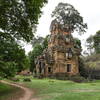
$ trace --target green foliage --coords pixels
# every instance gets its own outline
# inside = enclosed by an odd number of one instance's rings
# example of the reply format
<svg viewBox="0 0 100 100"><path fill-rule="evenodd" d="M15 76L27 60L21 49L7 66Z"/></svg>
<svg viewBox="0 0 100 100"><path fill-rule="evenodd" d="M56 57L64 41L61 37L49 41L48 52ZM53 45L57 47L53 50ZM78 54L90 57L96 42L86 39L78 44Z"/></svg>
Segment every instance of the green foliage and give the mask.
<svg viewBox="0 0 100 100"><path fill-rule="evenodd" d="M28 79L32 80L33 79L33 75L25 76L21 75L17 75L12 79L15 79L16 81L16 79L20 82L24 82L24 79ZM15 80L9 79L13 81Z"/></svg>
<svg viewBox="0 0 100 100"><path fill-rule="evenodd" d="M43 50L42 46L40 44L36 44L33 49L33 51L29 53L30 63L30 70L32 73L35 67L35 61L36 57L42 54Z"/></svg>
<svg viewBox="0 0 100 100"><path fill-rule="evenodd" d="M44 39L43 37L34 37L31 42L32 48L33 46L33 49L36 44L40 44L43 43Z"/></svg>
<svg viewBox="0 0 100 100"><path fill-rule="evenodd" d="M94 53L93 52L93 48L94 42L92 34L91 36L87 38L86 43L87 41L87 46L86 44L88 51L89 49L90 54Z"/></svg>
<svg viewBox="0 0 100 100"><path fill-rule="evenodd" d="M100 53L100 31L96 32L96 33L93 38L94 40L94 45L95 51L96 53Z"/></svg>
<svg viewBox="0 0 100 100"><path fill-rule="evenodd" d="M91 34L91 36L87 38L86 43L87 41L87 48L89 51L91 55L93 52L94 49L94 53L99 54L100 52L100 31L97 31L95 35L92 36Z"/></svg>
<svg viewBox="0 0 100 100"><path fill-rule="evenodd" d="M38 44L36 44L33 49L34 52L32 53L36 54L34 56L35 58L40 55L41 55L41 54L43 50L42 45Z"/></svg>
<svg viewBox="0 0 100 100"><path fill-rule="evenodd" d="M47 48L48 46L49 35L47 35L44 39L43 44L42 42L43 49Z"/></svg>
<svg viewBox="0 0 100 100"><path fill-rule="evenodd" d="M0 76L6 77L10 76L14 76L16 72L20 72L22 70L27 69L25 68L29 67L29 61L28 57L26 57L24 49L18 44L17 40L24 40L28 42L32 40L34 35L34 33L36 29L37 23L38 25L38 20L42 12L41 13L41 9L47 1L48 0L0 0L0 11L1 9L0 16Z"/></svg>
<svg viewBox="0 0 100 100"><path fill-rule="evenodd" d="M100 67L100 54L95 54L90 56L89 56L85 58L85 61L89 68L90 67L91 69L91 67L99 70L100 69L99 65Z"/></svg>
<svg viewBox="0 0 100 100"><path fill-rule="evenodd" d="M22 81L27 82L31 82L31 79L29 78L24 78L24 80Z"/></svg>
<svg viewBox="0 0 100 100"><path fill-rule="evenodd" d="M35 62L36 58L42 54L44 49L47 48L48 44L49 35L48 37L48 35L44 38L42 37L34 38L32 42L33 44L33 50L29 53L30 65L30 69L33 73L33 71L35 67Z"/></svg>
<svg viewBox="0 0 100 100"><path fill-rule="evenodd" d="M86 76L90 79L100 79L100 54L93 54L84 58L84 65L85 63L84 67L85 65L85 70L86 74L83 74Z"/></svg>
<svg viewBox="0 0 100 100"><path fill-rule="evenodd" d="M76 48L82 49L81 42L82 41L77 38L74 38L75 45L73 46Z"/></svg>
<svg viewBox="0 0 100 100"><path fill-rule="evenodd" d="M48 34L45 38L43 37L34 37L31 42L31 43L34 49L34 47L37 43L38 44L42 45L43 48L46 48L48 45L49 36Z"/></svg>
<svg viewBox="0 0 100 100"><path fill-rule="evenodd" d="M0 49L0 76L6 77L13 76L17 73L15 72L18 72L22 70L27 68L28 66L29 68L29 61L26 56L25 53L24 49L20 48L22 47L18 45L14 39L8 39L0 37L0 46L1 44Z"/></svg>
<svg viewBox="0 0 100 100"><path fill-rule="evenodd" d="M88 82L88 80L87 80L83 77L79 75L74 75L76 76L72 76L68 79L74 82L80 83L84 82Z"/></svg>
<svg viewBox="0 0 100 100"><path fill-rule="evenodd" d="M59 22L63 29L67 32L73 32L75 30L79 32L80 33L84 32L83 33L86 31L84 30L87 29L87 24L85 23L83 23L83 17L79 15L81 14L70 4L66 3L65 3L59 3L58 5L52 13L52 17L54 17L55 18L57 22Z"/></svg>
<svg viewBox="0 0 100 100"><path fill-rule="evenodd" d="M15 38L19 40L19 39L23 39L28 42L33 39L34 34L33 34L35 30L38 23L38 20L42 12L41 9L47 1L48 0L0 0L0 11L1 9L0 14L0 29L2 30L2 34L1 32L0 35L5 36L9 35L10 36Z"/></svg>
<svg viewBox="0 0 100 100"><path fill-rule="evenodd" d="M80 56L79 61L79 72L81 76L86 77L87 77L86 65L85 64L84 58L81 58Z"/></svg>
<svg viewBox="0 0 100 100"><path fill-rule="evenodd" d="M0 61L0 67L1 65L0 72L0 76L8 78L6 77L14 77L17 71L16 64L15 62L6 62Z"/></svg>

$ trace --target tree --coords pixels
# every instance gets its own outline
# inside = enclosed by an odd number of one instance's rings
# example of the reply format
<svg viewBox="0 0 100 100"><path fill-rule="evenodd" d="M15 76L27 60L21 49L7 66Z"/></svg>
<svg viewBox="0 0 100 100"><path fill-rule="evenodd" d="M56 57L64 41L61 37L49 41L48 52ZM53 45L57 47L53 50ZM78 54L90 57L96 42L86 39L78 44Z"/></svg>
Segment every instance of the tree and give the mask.
<svg viewBox="0 0 100 100"><path fill-rule="evenodd" d="M96 53L100 53L100 31L97 31L95 35L93 36L94 44L95 45L93 45Z"/></svg>
<svg viewBox="0 0 100 100"><path fill-rule="evenodd" d="M29 54L30 64L30 71L33 72L33 71L36 66L35 67L35 62L36 58L42 54L44 49L48 47L48 43L49 35L48 35L44 38L42 37L34 38L32 42L33 46L33 50L30 52L29 52L28 56ZM37 42L36 43L36 41L37 41Z"/></svg>
<svg viewBox="0 0 100 100"><path fill-rule="evenodd" d="M77 48L82 49L81 42L82 41L77 38L74 38L74 43L75 43L74 47Z"/></svg>
<svg viewBox="0 0 100 100"><path fill-rule="evenodd" d="M28 42L33 38L34 34L34 30L35 30L38 23L38 20L42 12L41 9L47 1L48 0L0 0L0 36L8 36L13 37L19 40L19 39L22 40L22 39Z"/></svg>
<svg viewBox="0 0 100 100"><path fill-rule="evenodd" d="M35 59L38 57L36 56L40 56L42 54L43 50L42 46L40 44L36 44L31 52L29 52L30 65L30 70L32 73L35 67Z"/></svg>
<svg viewBox="0 0 100 100"><path fill-rule="evenodd" d="M87 41L87 46L86 44L88 51L89 49L90 56L93 52L93 48L94 42L92 34L91 36L87 38L86 43Z"/></svg>
<svg viewBox="0 0 100 100"><path fill-rule="evenodd" d="M38 23L38 20L41 15L42 12L41 9L47 1L48 0L0 0L0 46L0 76L11 76L15 75L16 72L19 72L24 69L28 67L26 66L29 66L29 59L26 57L24 49L18 44L17 40L23 40L29 42L33 39L34 33L36 31L36 27Z"/></svg>
<svg viewBox="0 0 100 100"><path fill-rule="evenodd" d="M29 68L29 63L27 57L26 57L24 49L22 49L22 47L16 43L17 42L13 39L7 38L1 38L0 36L0 46L1 44L0 49L0 76L6 77L13 76L17 73L15 72L19 72L22 71L22 70L27 68L28 66Z"/></svg>
<svg viewBox="0 0 100 100"><path fill-rule="evenodd" d="M88 37L86 41L87 42L87 46L86 44L88 51L89 49L90 54L95 53L97 54L100 53L100 31L97 31L95 35L92 36L92 35Z"/></svg>
<svg viewBox="0 0 100 100"><path fill-rule="evenodd" d="M42 44L44 40L44 38L42 37L34 37L31 42L32 47L35 48L33 47L37 44Z"/></svg>
<svg viewBox="0 0 100 100"><path fill-rule="evenodd" d="M48 34L44 39L42 44L43 50L48 47L48 42L50 37L49 36Z"/></svg>
<svg viewBox="0 0 100 100"><path fill-rule="evenodd" d="M5 62L0 60L0 77L6 77L4 78L11 77L15 76L16 72L17 72L16 63L12 61L9 61Z"/></svg>
<svg viewBox="0 0 100 100"><path fill-rule="evenodd" d="M52 13L52 17L54 17L54 18L58 23L59 21L59 23L62 27L63 30L67 32L74 32L74 30L78 31L80 33L85 32L85 29L87 29L87 24L85 23L83 23L83 17L79 15L81 14L71 5L67 3L59 3L58 5Z"/></svg>

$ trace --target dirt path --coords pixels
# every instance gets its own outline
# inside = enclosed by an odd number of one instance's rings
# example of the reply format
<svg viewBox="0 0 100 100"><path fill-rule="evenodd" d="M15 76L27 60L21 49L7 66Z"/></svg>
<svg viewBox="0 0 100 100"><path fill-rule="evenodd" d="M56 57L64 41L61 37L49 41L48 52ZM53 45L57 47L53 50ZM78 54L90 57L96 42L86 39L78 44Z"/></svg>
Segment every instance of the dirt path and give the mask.
<svg viewBox="0 0 100 100"><path fill-rule="evenodd" d="M24 90L24 94L23 97L19 98L19 100L39 100L35 98L31 99L33 92L28 88L18 84L14 83L12 83L2 80L1 82L9 85L17 87L23 90Z"/></svg>

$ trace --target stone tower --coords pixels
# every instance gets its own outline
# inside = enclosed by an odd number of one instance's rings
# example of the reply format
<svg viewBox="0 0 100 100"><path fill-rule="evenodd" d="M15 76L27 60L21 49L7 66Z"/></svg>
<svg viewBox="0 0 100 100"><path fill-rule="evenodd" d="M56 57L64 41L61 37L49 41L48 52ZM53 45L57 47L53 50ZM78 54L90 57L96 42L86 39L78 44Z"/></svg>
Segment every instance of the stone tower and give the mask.
<svg viewBox="0 0 100 100"><path fill-rule="evenodd" d="M53 20L50 27L50 31L51 33L50 38L48 42L48 48L44 50L43 54L36 59L36 73L37 75L41 75L47 77L47 76L62 75L75 75L79 74L79 69L78 65L79 61L79 57L81 50L80 48L76 48L75 45L74 40L71 34L71 32L67 32L66 30L67 26L63 27L55 20Z"/></svg>

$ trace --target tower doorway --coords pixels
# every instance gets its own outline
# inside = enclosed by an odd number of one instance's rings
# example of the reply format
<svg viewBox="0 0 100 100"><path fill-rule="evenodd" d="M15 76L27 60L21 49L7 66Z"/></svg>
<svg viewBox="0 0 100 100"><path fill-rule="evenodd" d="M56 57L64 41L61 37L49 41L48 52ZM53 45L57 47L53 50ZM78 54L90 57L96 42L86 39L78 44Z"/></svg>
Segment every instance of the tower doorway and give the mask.
<svg viewBox="0 0 100 100"><path fill-rule="evenodd" d="M67 72L71 72L71 64L67 64Z"/></svg>

